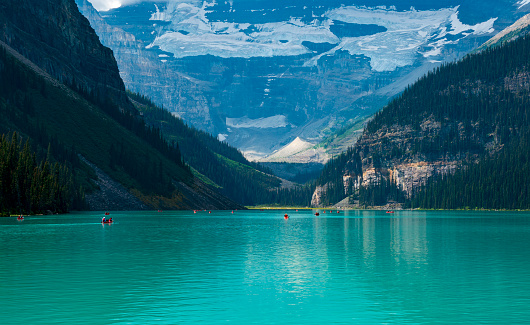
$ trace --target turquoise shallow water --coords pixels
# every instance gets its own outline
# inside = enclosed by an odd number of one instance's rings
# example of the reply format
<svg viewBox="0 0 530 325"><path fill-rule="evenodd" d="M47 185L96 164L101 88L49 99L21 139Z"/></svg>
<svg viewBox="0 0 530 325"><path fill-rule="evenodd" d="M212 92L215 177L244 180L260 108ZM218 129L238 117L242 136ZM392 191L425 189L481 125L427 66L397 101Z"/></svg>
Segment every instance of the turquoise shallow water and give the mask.
<svg viewBox="0 0 530 325"><path fill-rule="evenodd" d="M18 222L15 218L0 218L0 324L452 324L524 324L530 321L530 212L438 212L398 211L394 214L372 211L324 212L318 218L310 211L219 211L205 212L112 212L115 224L105 225L100 224L101 213L79 213L56 216L34 216ZM284 212L291 216L284 221Z"/></svg>

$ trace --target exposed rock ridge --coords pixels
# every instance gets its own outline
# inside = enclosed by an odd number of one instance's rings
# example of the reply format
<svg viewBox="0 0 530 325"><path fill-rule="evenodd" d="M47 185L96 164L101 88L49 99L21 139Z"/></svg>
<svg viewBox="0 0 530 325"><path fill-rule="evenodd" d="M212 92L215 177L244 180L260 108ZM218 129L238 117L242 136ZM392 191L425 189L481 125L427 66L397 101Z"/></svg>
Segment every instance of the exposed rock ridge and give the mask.
<svg viewBox="0 0 530 325"><path fill-rule="evenodd" d="M527 14L518 20L513 24L497 34L477 49L476 52L493 46L498 46L502 44L513 40L529 32L530 32L530 14Z"/></svg>

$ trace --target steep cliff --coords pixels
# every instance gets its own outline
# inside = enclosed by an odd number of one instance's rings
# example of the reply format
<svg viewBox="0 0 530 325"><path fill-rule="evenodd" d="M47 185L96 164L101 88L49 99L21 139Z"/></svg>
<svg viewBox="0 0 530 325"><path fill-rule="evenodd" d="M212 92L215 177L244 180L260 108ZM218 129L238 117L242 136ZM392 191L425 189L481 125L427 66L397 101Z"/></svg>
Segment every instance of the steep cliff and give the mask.
<svg viewBox="0 0 530 325"><path fill-rule="evenodd" d="M8 45L27 58L59 81L92 95L102 98L109 98L123 108L131 109L131 105L127 101L124 84L119 75L118 68L112 50L102 45L87 19L79 12L74 0L1 0L0 5L0 39Z"/></svg>
<svg viewBox="0 0 530 325"><path fill-rule="evenodd" d="M170 108L175 115L182 116L185 110L200 120L201 124L195 126L204 130L213 131L212 127L206 127L212 124L212 118L207 100L203 94L209 89L210 84L169 68L160 55L153 51L148 51L144 48L149 45L131 33L127 32L119 26L114 26L107 23L88 0L75 0L80 12L88 19L104 45L112 49L120 69L120 75L129 90L146 95L154 100L158 105Z"/></svg>

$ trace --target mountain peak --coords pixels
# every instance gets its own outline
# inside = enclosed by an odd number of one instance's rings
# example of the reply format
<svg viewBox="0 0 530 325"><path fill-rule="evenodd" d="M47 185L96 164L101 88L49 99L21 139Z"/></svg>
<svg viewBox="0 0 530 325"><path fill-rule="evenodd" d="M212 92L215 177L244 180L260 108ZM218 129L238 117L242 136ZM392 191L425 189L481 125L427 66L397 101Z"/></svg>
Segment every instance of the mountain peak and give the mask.
<svg viewBox="0 0 530 325"><path fill-rule="evenodd" d="M527 14L518 20L513 24L503 30L490 39L476 50L479 51L491 47L500 45L504 43L512 41L517 38L523 35L528 33L530 30L530 14Z"/></svg>

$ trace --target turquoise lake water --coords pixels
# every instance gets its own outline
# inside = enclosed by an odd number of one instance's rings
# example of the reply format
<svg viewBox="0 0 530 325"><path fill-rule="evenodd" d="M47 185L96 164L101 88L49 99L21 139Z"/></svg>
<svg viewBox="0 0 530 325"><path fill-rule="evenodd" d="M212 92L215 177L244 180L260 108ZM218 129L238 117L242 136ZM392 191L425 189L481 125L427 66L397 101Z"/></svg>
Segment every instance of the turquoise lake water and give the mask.
<svg viewBox="0 0 530 325"><path fill-rule="evenodd" d="M91 212L54 216L31 216L20 222L15 218L0 218L0 324L480 324L528 324L530 320L530 212L442 212L398 211L394 214L376 211L320 211L320 217L313 216L314 211L278 211L149 212L111 212L116 223L104 226L99 222L104 213ZM283 213L289 213L290 219L284 220Z"/></svg>

